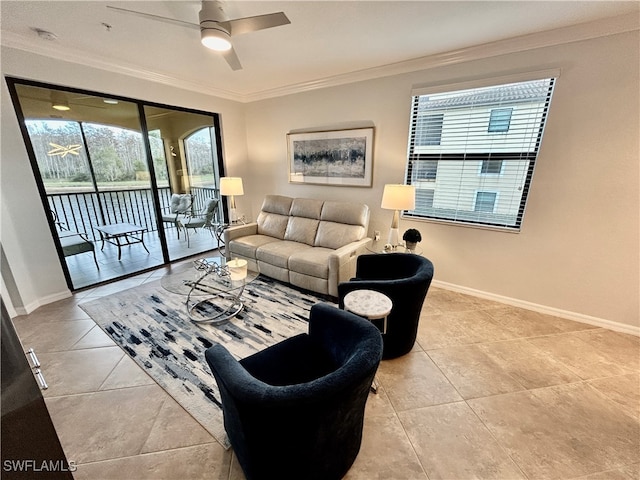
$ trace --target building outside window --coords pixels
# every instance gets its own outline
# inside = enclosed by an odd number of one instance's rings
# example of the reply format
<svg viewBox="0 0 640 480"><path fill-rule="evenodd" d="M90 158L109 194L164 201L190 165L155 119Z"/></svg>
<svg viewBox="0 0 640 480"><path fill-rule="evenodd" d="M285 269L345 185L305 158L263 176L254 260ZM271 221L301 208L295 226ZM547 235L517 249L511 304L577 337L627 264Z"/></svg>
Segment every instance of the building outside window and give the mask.
<svg viewBox="0 0 640 480"><path fill-rule="evenodd" d="M434 94L425 89L413 91L406 176L406 183L416 186L417 198L415 210L403 214L408 217L517 230L521 227L536 160L542 140L544 127L552 96L555 78L550 76L535 80L448 91L440 86Z"/></svg>
<svg viewBox="0 0 640 480"><path fill-rule="evenodd" d="M483 160L481 167L481 174L491 175L492 174L496 175L502 173L503 160Z"/></svg>
<svg viewBox="0 0 640 480"><path fill-rule="evenodd" d="M493 133L505 133L509 131L509 130L513 108L501 108L497 109L491 109L490 116L488 128L488 132Z"/></svg>
<svg viewBox="0 0 640 480"><path fill-rule="evenodd" d="M495 192L484 192L480 191L476 193L476 197L474 211L478 212L489 213L493 213L495 208L497 193Z"/></svg>

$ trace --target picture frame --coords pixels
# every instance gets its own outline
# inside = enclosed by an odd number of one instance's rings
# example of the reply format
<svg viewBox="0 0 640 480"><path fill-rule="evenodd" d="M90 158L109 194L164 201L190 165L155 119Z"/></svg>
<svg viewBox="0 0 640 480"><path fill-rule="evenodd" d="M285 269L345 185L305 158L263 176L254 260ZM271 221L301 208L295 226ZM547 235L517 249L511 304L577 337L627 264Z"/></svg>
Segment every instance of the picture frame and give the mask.
<svg viewBox="0 0 640 480"><path fill-rule="evenodd" d="M373 147L374 127L363 128L299 133L291 133L287 134L289 170L289 183L343 186L372 187Z"/></svg>

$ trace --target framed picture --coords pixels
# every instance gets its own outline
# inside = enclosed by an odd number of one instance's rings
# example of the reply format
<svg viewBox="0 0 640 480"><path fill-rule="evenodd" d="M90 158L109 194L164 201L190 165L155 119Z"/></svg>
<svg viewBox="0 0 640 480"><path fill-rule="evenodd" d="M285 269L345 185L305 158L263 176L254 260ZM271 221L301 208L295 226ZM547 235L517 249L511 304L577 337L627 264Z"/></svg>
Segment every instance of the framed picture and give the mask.
<svg viewBox="0 0 640 480"><path fill-rule="evenodd" d="M373 127L356 129L288 134L289 174L289 183L317 184L326 185L372 187Z"/></svg>

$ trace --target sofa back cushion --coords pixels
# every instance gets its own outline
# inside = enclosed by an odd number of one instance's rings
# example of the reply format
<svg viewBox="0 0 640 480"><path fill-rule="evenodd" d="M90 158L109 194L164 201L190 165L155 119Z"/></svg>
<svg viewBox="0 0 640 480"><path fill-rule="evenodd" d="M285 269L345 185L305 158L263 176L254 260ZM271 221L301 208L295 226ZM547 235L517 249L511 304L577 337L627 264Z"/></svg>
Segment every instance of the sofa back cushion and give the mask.
<svg viewBox="0 0 640 480"><path fill-rule="evenodd" d="M284 239L289 217L292 201L290 197L274 195L267 195L264 201L260 212L257 219L258 231L259 234L266 235L280 239Z"/></svg>
<svg viewBox="0 0 640 480"><path fill-rule="evenodd" d="M322 208L324 202L320 200L301 198L295 198L292 203L288 222L284 239L307 244L313 246L317 231Z"/></svg>
<svg viewBox="0 0 640 480"><path fill-rule="evenodd" d="M367 205L347 202L340 202L326 201L323 206L314 245L327 248L336 249L354 241L360 240L366 236L369 220L369 209Z"/></svg>

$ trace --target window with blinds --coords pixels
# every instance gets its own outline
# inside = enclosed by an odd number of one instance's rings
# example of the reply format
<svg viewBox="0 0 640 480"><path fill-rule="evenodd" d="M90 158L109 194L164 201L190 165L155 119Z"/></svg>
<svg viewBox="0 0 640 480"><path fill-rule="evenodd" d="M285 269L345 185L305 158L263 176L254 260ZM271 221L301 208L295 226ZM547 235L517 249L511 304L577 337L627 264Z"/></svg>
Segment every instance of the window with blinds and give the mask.
<svg viewBox="0 0 640 480"><path fill-rule="evenodd" d="M416 186L416 210L404 212L405 216L520 230L535 163L541 143L547 114L551 100L555 78L544 79L430 94L414 94L412 103L406 183Z"/></svg>

